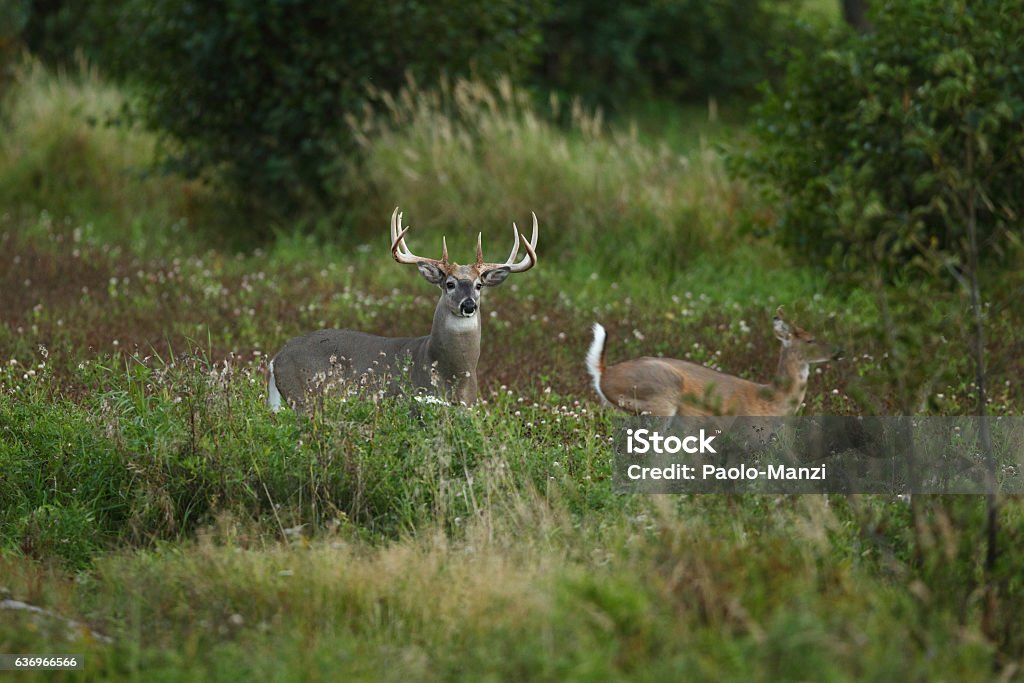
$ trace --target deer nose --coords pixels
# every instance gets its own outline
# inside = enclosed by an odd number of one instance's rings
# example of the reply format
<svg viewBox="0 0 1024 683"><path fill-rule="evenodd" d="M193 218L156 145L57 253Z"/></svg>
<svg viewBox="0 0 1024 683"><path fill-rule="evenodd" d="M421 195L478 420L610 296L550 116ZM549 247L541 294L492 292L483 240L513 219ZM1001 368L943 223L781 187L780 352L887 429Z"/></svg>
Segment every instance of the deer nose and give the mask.
<svg viewBox="0 0 1024 683"><path fill-rule="evenodd" d="M462 301L460 305L460 310L463 314L467 316L471 315L475 312L477 308L477 303L471 299L467 299Z"/></svg>

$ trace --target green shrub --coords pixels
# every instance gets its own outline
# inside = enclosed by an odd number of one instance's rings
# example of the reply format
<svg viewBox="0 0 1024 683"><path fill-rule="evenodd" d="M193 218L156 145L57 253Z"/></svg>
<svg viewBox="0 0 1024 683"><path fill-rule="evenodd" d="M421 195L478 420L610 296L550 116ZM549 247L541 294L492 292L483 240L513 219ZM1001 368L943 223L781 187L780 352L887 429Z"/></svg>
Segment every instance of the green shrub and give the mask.
<svg viewBox="0 0 1024 683"><path fill-rule="evenodd" d="M0 101L4 98L7 89L12 79L15 63L21 48L20 35L28 20L28 7L24 0L0 4Z"/></svg>
<svg viewBox="0 0 1024 683"><path fill-rule="evenodd" d="M581 95L607 106L626 100L651 96L688 99L719 95L752 94L754 86L772 72L771 52L796 38L792 17L797 3L760 0L734 0L727 2L704 2L700 0L675 0L611 2L572 1L559 3L544 26L544 46L538 76L541 82L558 90Z"/></svg>
<svg viewBox="0 0 1024 683"><path fill-rule="evenodd" d="M919 1L876 4L873 33L844 36L833 50L793 51L784 85L768 91L757 113L755 132L761 143L740 165L773 195L782 211L776 230L780 241L808 259L853 271L868 263L909 264L918 256L941 251L961 259L972 202L984 258L996 255L1004 229L1019 223L1024 195L1024 66L1024 11L1019 3L1007 0L978 3Z"/></svg>
<svg viewBox="0 0 1024 683"><path fill-rule="evenodd" d="M216 172L244 204L287 215L300 208L329 206L336 193L340 161L350 152L343 116L361 105L367 82L384 91L397 89L408 75L430 82L441 73L459 74L473 68L483 74L520 72L529 63L539 36L536 27L544 12L545 0L505 0L481 6L451 1L440 3L397 3L291 0L218 0L210 3L187 0L128 0L121 23L128 38L113 63L116 72L141 86L143 116L151 126L172 136L181 146L176 158L181 169L191 173Z"/></svg>
<svg viewBox="0 0 1024 683"><path fill-rule="evenodd" d="M108 46L118 35L118 13L123 0L91 0L85 3L74 0L14 0L13 5L21 7L21 13L24 19L20 28L21 38L26 48L36 57L51 65L73 65L80 54L93 61L99 60L105 53Z"/></svg>

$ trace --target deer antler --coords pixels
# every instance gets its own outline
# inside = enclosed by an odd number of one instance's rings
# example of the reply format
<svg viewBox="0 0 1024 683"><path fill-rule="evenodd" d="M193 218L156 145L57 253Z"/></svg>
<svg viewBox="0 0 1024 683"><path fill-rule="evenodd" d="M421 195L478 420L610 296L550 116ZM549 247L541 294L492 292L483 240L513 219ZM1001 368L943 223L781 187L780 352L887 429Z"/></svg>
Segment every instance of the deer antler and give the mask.
<svg viewBox="0 0 1024 683"><path fill-rule="evenodd" d="M416 264L420 262L428 262L433 263L444 268L448 268L448 252L445 238L443 236L443 251L441 260L422 257L414 254L405 243L404 238L411 226L401 227L402 216L397 206L392 215L390 231L392 243L391 250L393 257L398 263L407 264Z"/></svg>
<svg viewBox="0 0 1024 683"><path fill-rule="evenodd" d="M508 267L511 273L519 273L527 271L536 264L536 255L535 251L538 235L538 222L535 213L533 213L533 226L531 238L528 242L525 237L518 229L515 223L513 223L514 243L512 250L505 263L489 263L483 261L482 244L482 235L478 233L476 256L476 265L480 272L497 268ZM520 236L528 254L520 262L515 262L520 244Z"/></svg>

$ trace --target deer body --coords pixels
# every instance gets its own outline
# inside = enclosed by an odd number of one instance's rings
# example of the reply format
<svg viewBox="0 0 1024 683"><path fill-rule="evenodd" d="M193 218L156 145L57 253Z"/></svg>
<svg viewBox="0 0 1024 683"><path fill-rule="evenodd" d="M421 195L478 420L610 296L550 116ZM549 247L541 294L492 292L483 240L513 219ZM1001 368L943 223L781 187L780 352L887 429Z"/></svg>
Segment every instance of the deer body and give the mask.
<svg viewBox="0 0 1024 683"><path fill-rule="evenodd" d="M792 328L782 319L781 306L774 320L774 329L783 346L775 376L770 383L761 384L716 371L690 362L667 358L643 357L623 362L606 368L604 364L605 332L601 325L594 324L594 339L587 357L587 365L597 391L603 400L627 412L660 416L705 416L722 415L745 416L786 416L796 414L806 393L810 364L830 360L836 355L834 349L799 328Z"/></svg>
<svg viewBox="0 0 1024 683"><path fill-rule="evenodd" d="M441 296L435 309L430 335L418 337L383 337L352 330L329 329L316 331L290 340L269 364L268 403L276 412L284 401L302 409L310 394L321 392L339 384L364 384L388 395L396 395L410 389L467 405L476 403L478 390L477 369L481 347L480 297L483 286L498 286L512 273L526 271L536 263L537 222L535 215L532 240L525 243L528 256L515 264L520 235L517 229L513 252L504 264L483 263L481 245L478 236L477 261L471 265L458 265L448 261L446 245L441 260L427 259L416 256L405 246L400 214L396 208L392 218L392 252L397 262L415 264L425 279L441 288Z"/></svg>

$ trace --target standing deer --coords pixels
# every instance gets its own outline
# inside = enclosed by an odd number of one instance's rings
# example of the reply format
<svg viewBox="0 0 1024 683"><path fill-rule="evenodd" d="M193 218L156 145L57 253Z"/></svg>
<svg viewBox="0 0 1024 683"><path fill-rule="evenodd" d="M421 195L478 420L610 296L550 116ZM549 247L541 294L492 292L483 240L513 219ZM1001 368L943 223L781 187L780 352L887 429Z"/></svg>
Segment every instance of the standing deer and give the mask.
<svg viewBox="0 0 1024 683"><path fill-rule="evenodd" d="M793 416L803 401L806 391L810 364L828 361L837 357L837 351L826 343L815 339L813 335L786 322L780 305L773 320L774 334L783 343L776 375L769 384L760 384L716 371L690 362L667 358L645 357L627 361L606 368L604 362L606 332L598 322L593 325L594 338L585 361L597 392L603 401L630 413L660 416L703 416L722 415L745 416Z"/></svg>
<svg viewBox="0 0 1024 683"><path fill-rule="evenodd" d="M532 236L528 242L513 222L515 243L505 263L484 263L480 235L477 240L476 261L471 265L460 265L449 261L445 239L441 260L420 257L410 251L404 239L409 227L401 228L402 215L396 207L391 219L391 254L398 263L414 265L428 282L439 287L441 294L435 310L430 334L422 337L383 337L350 330L327 329L313 332L290 340L269 364L268 405L276 412L284 400L298 408L304 408L308 395L324 389L332 378L350 382L354 380L374 384L389 395L401 394L405 378L416 388L446 400L472 406L478 394L477 368L481 344L480 299L482 288L500 285L510 274L524 272L535 266L538 223L534 213ZM527 253L523 259L516 262L521 238Z"/></svg>

